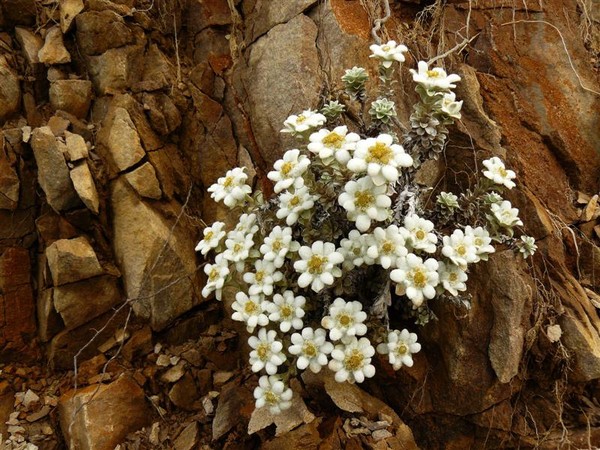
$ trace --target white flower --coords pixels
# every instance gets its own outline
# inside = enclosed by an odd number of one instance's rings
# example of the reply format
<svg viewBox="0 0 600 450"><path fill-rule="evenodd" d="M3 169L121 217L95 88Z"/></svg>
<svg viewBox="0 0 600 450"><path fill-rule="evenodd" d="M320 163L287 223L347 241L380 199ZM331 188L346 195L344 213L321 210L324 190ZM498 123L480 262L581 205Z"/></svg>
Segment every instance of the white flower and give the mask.
<svg viewBox="0 0 600 450"><path fill-rule="evenodd" d="M311 134L308 146L308 150L320 157L324 164L328 165L335 160L345 166L351 158L350 152L354 150L357 142L361 139L357 133L348 133L347 126L338 126L331 132L326 129L322 129L315 133Z"/></svg>
<svg viewBox="0 0 600 450"><path fill-rule="evenodd" d="M230 272L228 266L228 261L224 259L222 254L218 254L215 258L215 264L205 264L204 271L208 277L207 282L202 291L202 295L207 298L214 290L217 300L221 300L222 290L226 277Z"/></svg>
<svg viewBox="0 0 600 450"><path fill-rule="evenodd" d="M478 227L474 229L468 225L465 229L465 235L473 237L473 244L476 249L476 258L473 262L478 262L481 260L488 261L488 255L495 252L495 248L491 244L492 240L488 231L482 227Z"/></svg>
<svg viewBox="0 0 600 450"><path fill-rule="evenodd" d="M457 86L453 83L460 81L461 77L455 74L448 75L442 68L437 68L429 69L427 63L423 61L418 61L418 72L413 69L409 69L413 76L413 81L423 86L427 91L434 90L448 90Z"/></svg>
<svg viewBox="0 0 600 450"><path fill-rule="evenodd" d="M234 231L252 235L256 233L259 227L256 223L256 213L249 214L245 213L240 216L237 224Z"/></svg>
<svg viewBox="0 0 600 450"><path fill-rule="evenodd" d="M347 216L348 220L356 222L357 229L364 232L370 228L372 220L383 221L387 219L390 213L391 200L386 194L388 188L384 185L376 186L373 182L371 178L367 176L355 181L354 180L347 182L344 188L344 192L339 195L338 200L339 204L347 211Z"/></svg>
<svg viewBox="0 0 600 450"><path fill-rule="evenodd" d="M395 330L389 332L387 339L387 342L382 343L377 346L377 352L384 355L388 354L388 359L394 370L399 370L403 365L409 367L413 367L413 360L412 355L419 352L421 350L421 346L417 341L417 335L414 333L410 333L406 328L401 331Z"/></svg>
<svg viewBox="0 0 600 450"><path fill-rule="evenodd" d="M405 246L405 241L399 229L396 225L390 225L385 229L378 227L374 229L369 247L367 251L368 256L374 260L385 269L396 266L399 259L407 255L408 252Z"/></svg>
<svg viewBox="0 0 600 450"><path fill-rule="evenodd" d="M478 261L477 248L474 243L474 236L466 233L459 229L458 229L453 232L451 236L443 236L443 243L442 254L451 260L455 264L465 269L468 264Z"/></svg>
<svg viewBox="0 0 600 450"><path fill-rule="evenodd" d="M248 339L248 343L253 350L250 353L249 363L253 372L259 372L264 368L268 375L272 375L276 374L279 366L286 361L286 356L282 351L283 345L280 341L276 340L277 332L273 330L268 330L262 327L258 333L258 337L252 336Z"/></svg>
<svg viewBox="0 0 600 450"><path fill-rule="evenodd" d="M226 225L222 222L214 222L211 227L206 227L203 231L203 239L196 245L195 251L200 251L202 255L206 255L210 250L216 248L220 243L226 233L222 228Z"/></svg>
<svg viewBox="0 0 600 450"><path fill-rule="evenodd" d="M262 260L255 260L255 272L247 272L243 274L243 280L250 285L248 292L250 296L261 294L268 296L272 295L273 291L273 285L283 279L283 274L279 271L277 271L273 262Z"/></svg>
<svg viewBox="0 0 600 450"><path fill-rule="evenodd" d="M308 367L314 373L319 373L322 367L328 364L328 356L333 349L333 343L326 341L326 331L320 328L314 330L309 327L304 329L299 333L294 333L291 337L292 344L289 348L289 353L298 357L296 365L301 371Z"/></svg>
<svg viewBox="0 0 600 450"><path fill-rule="evenodd" d="M483 171L484 176L492 181L497 184L506 186L507 188L511 189L516 186L512 180L516 178L516 175L514 171L506 169L504 164L500 158L496 157L491 158L483 161L483 165L488 169Z"/></svg>
<svg viewBox="0 0 600 450"><path fill-rule="evenodd" d="M343 268L347 270L351 270L355 267L359 267L364 264L371 265L375 263L374 259L369 257L367 254L369 235L363 235L357 230L351 230L347 238L342 239L340 243L340 250L343 254L345 259L344 258Z"/></svg>
<svg viewBox="0 0 600 450"><path fill-rule="evenodd" d="M304 317L305 313L303 308L306 302L305 296L295 296L293 291L287 290L280 294L274 294L272 302L267 303L266 310L270 313L269 318L270 321L280 323L280 330L283 332L288 332L292 327L295 329L301 329L303 325L302 317Z"/></svg>
<svg viewBox="0 0 600 450"><path fill-rule="evenodd" d="M323 317L321 323L323 327L329 330L329 338L334 341L347 339L348 337L361 336L367 333L367 326L363 323L367 317L366 312L362 311L362 304L357 301L346 302L343 298L336 298L329 308L329 315Z"/></svg>
<svg viewBox="0 0 600 450"><path fill-rule="evenodd" d="M441 103L441 110L449 116L456 119L460 119L461 115L460 111L462 107L463 101L456 101L456 96L454 92L445 93Z"/></svg>
<svg viewBox="0 0 600 450"><path fill-rule="evenodd" d="M228 234L227 238L225 241L226 249L223 253L223 257L227 260L236 263L236 269L241 272L243 269L245 260L247 259L254 244L253 238L253 234L246 234L240 231L233 231Z"/></svg>
<svg viewBox="0 0 600 450"><path fill-rule="evenodd" d="M315 241L311 247L303 246L299 249L299 256L303 259L294 262L294 269L301 274L297 282L299 287L304 288L310 285L312 290L319 293L326 285L332 285L335 277L340 277L342 274L341 269L337 266L344 261L344 257L341 253L337 252L334 244L329 242Z"/></svg>
<svg viewBox="0 0 600 450"><path fill-rule="evenodd" d="M319 199L318 197L310 194L307 187L303 186L292 193L287 191L279 195L280 207L276 214L277 218L281 219L286 218L286 224L290 226L296 223L302 212L309 210L314 206L314 202Z"/></svg>
<svg viewBox="0 0 600 450"><path fill-rule="evenodd" d="M389 68L394 61L403 62L405 61L405 57L403 53L408 52L408 48L403 45L397 45L396 41L391 40L387 44L379 45L374 44L369 47L372 53L369 57L377 58L382 60L382 64L385 68Z"/></svg>
<svg viewBox="0 0 600 450"><path fill-rule="evenodd" d="M373 377L375 373L375 368L371 363L371 357L375 354L375 350L368 339L363 337L359 340L354 338L346 344L336 345L331 354L332 359L329 363L329 368L335 372L335 380L338 382L362 383L364 379Z"/></svg>
<svg viewBox="0 0 600 450"><path fill-rule="evenodd" d="M272 261L276 268L280 268L283 266L285 257L288 252L297 252L300 246L298 242L292 240L292 229L289 227L284 227L276 226L264 240L264 242L260 248L260 252L263 254L266 261Z"/></svg>
<svg viewBox="0 0 600 450"><path fill-rule="evenodd" d="M309 110L305 110L299 115L290 115L284 122L284 129L281 130L282 133L290 133L294 135L303 133L311 129L319 127L325 124L326 120L325 116L315 111Z"/></svg>
<svg viewBox="0 0 600 450"><path fill-rule="evenodd" d="M401 283L405 290L406 295L412 302L415 307L419 307L423 302L424 298L431 299L435 297L435 288L439 282L439 276L437 272L439 262L432 258L427 259L425 262L414 254L410 253L407 257L400 261L399 268L392 271L389 277L397 283Z"/></svg>
<svg viewBox="0 0 600 450"><path fill-rule="evenodd" d="M224 177L219 178L216 183L210 186L206 191L211 192L211 197L216 201L223 201L226 206L232 208L243 202L246 196L252 192L251 187L245 184L248 177L244 171L246 167L230 169Z"/></svg>
<svg viewBox="0 0 600 450"><path fill-rule="evenodd" d="M433 233L434 225L432 222L420 217L416 214L406 215L404 222L404 227L400 229L403 233L407 244L414 249L421 250L427 253L435 253L436 249L436 244L438 240L437 236Z"/></svg>
<svg viewBox="0 0 600 450"><path fill-rule="evenodd" d="M467 281L468 277L465 271L459 266L450 263L446 264L440 261L439 264L438 272L440 276L440 281L446 291L450 292L453 296L457 296L459 291L466 291L467 287L465 282Z"/></svg>
<svg viewBox="0 0 600 450"><path fill-rule="evenodd" d="M495 203L490 206L493 214L495 218L501 226L505 227L510 228L514 226L522 226L523 222L519 219L518 215L519 211L517 208L512 208L511 202L504 200L501 204Z"/></svg>
<svg viewBox="0 0 600 450"><path fill-rule="evenodd" d="M264 300L259 296L252 296L248 297L244 292L238 292L236 295L236 299L232 306L234 313L231 315L233 320L242 322L246 322L248 332L252 333L257 325L264 326L269 323L268 317L264 314L265 306L266 306Z"/></svg>
<svg viewBox="0 0 600 450"><path fill-rule="evenodd" d="M517 244L520 252L524 259L528 257L533 255L537 250L537 246L533 237L525 235L521 235L521 242Z"/></svg>
<svg viewBox="0 0 600 450"><path fill-rule="evenodd" d="M270 413L275 415L279 414L284 410L291 408L293 394L291 389L286 387L279 377L275 375L268 376L264 374L259 380L259 386L255 388L253 395L256 400L255 405L257 409L266 406L269 408Z"/></svg>
<svg viewBox="0 0 600 450"><path fill-rule="evenodd" d="M310 164L310 161L308 157L304 155L300 155L300 151L296 149L286 151L282 159L278 160L274 163L274 171L269 172L267 176L269 179L276 182L274 189L275 193L278 193L293 186L295 188L300 188L305 184L302 176Z"/></svg>
<svg viewBox="0 0 600 450"><path fill-rule="evenodd" d="M348 169L356 173L361 173L366 171L373 180L374 184L378 186L388 183L397 181L399 176L398 167L411 167L413 163L412 157L404 152L403 146L393 143L393 137L388 134L382 134L375 138L370 138L357 142L353 157L347 164Z"/></svg>

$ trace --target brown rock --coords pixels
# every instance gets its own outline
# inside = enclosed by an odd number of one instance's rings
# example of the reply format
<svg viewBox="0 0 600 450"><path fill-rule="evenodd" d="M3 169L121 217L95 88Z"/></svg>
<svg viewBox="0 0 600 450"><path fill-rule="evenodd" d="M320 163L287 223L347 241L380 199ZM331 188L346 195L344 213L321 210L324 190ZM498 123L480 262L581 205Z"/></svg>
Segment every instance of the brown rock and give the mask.
<svg viewBox="0 0 600 450"><path fill-rule="evenodd" d="M38 169L38 180L40 185L45 192L48 203L55 211L59 211L71 208L79 203L79 199L71 181L65 159L61 150L60 150L55 137L49 127L44 127L33 130L31 143Z"/></svg>
<svg viewBox="0 0 600 450"><path fill-rule="evenodd" d="M92 83L87 80L57 80L52 83L50 89L50 102L55 110L63 110L76 117L82 119L86 118L91 104L92 96Z"/></svg>
<svg viewBox="0 0 600 450"><path fill-rule="evenodd" d="M76 191L82 201L94 214L98 214L99 210L99 199L93 177L86 161L84 160L70 170L70 176Z"/></svg>
<svg viewBox="0 0 600 450"><path fill-rule="evenodd" d="M194 404L199 398L199 394L195 383L192 376L187 372L182 378L173 385L168 394L169 398L174 405L185 410L190 411L195 410Z"/></svg>
<svg viewBox="0 0 600 450"><path fill-rule="evenodd" d="M51 244L46 250L46 254L54 285L57 286L94 277L103 273L103 269L100 265L93 249L85 237L80 237L72 239L64 239L58 240Z"/></svg>
<svg viewBox="0 0 600 450"><path fill-rule="evenodd" d="M152 343L152 332L150 327L146 326L141 329L134 332L129 340L124 344L122 351L123 356L129 361L131 361L144 355L151 352L153 348Z"/></svg>
<svg viewBox="0 0 600 450"><path fill-rule="evenodd" d="M144 157L145 152L141 144L140 139L134 124L131 119L128 112L124 108L118 107L114 111L112 117L107 126L108 134L106 141L106 145L109 151L115 165L119 171L125 170L137 163Z"/></svg>
<svg viewBox="0 0 600 450"><path fill-rule="evenodd" d="M37 312L38 335L41 341L45 343L52 339L64 326L61 319L54 306L53 295L53 288L45 289L38 293L36 313Z"/></svg>
<svg viewBox="0 0 600 450"><path fill-rule="evenodd" d="M198 440L198 435L199 431L197 422L192 422L180 433L173 443L174 447L174 450L191 450L196 444Z"/></svg>
<svg viewBox="0 0 600 450"><path fill-rule="evenodd" d="M254 409L254 400L252 394L245 386L241 386L235 381L225 385L218 398L218 404L212 426L212 437L213 441L218 440L236 425L248 422L247 413Z"/></svg>
<svg viewBox="0 0 600 450"><path fill-rule="evenodd" d="M596 211L598 207L598 200L599 196L596 194L591 198L589 202L585 207L582 213L581 218L582 222L588 222L595 218L596 214Z"/></svg>
<svg viewBox="0 0 600 450"><path fill-rule="evenodd" d="M136 191L140 196L153 199L161 199L162 193L159 182L156 176L156 172L151 163L145 163L133 171L125 174L125 177L127 181Z"/></svg>
<svg viewBox="0 0 600 450"><path fill-rule="evenodd" d="M173 65L161 51L156 44L152 44L143 57L143 71L141 80L131 86L135 92L144 91L155 91L172 86L176 78Z"/></svg>
<svg viewBox="0 0 600 450"><path fill-rule="evenodd" d="M108 50L124 46L133 43L134 39L134 35L125 23L121 16L112 11L105 10L100 12L94 11L85 12L78 15L75 20L77 25L76 30L78 44L82 52L87 55L100 55Z"/></svg>
<svg viewBox="0 0 600 450"><path fill-rule="evenodd" d="M277 25L286 23L306 10L318 1L316 0L285 0L274 3L268 0L257 0L251 15L248 18L248 23L251 24L250 39L253 41L275 27Z"/></svg>
<svg viewBox="0 0 600 450"><path fill-rule="evenodd" d="M62 33L59 27L55 26L48 30L45 39L45 43L38 53L39 62L50 65L55 64L63 64L71 62L71 56L64 45Z"/></svg>
<svg viewBox="0 0 600 450"><path fill-rule="evenodd" d="M168 135L180 126L182 119L178 109L170 98L170 97L162 93L145 93L143 97L144 107L147 111L151 125L156 131L162 135Z"/></svg>
<svg viewBox="0 0 600 450"><path fill-rule="evenodd" d="M60 25L62 33L67 33L71 27L73 21L79 13L83 10L84 6L83 0L60 0Z"/></svg>
<svg viewBox="0 0 600 450"><path fill-rule="evenodd" d="M108 275L88 279L55 287L53 291L53 299L55 308L61 316L65 325L68 330L73 329L88 322L92 319L101 315L117 304L122 300L122 294L118 286L117 278Z"/></svg>
<svg viewBox="0 0 600 450"><path fill-rule="evenodd" d="M291 450L309 450L318 449L323 440L319 432L319 426L322 420L323 419L319 418L292 431L263 443L260 448L262 450L278 450L282 449ZM349 446L343 448L346 450L354 450Z"/></svg>
<svg viewBox="0 0 600 450"><path fill-rule="evenodd" d="M51 130L55 137L62 137L70 124L69 120L66 119L57 115L53 115L48 121L47 125ZM66 149L61 141L59 140L56 142L64 156L65 152L66 154Z"/></svg>
<svg viewBox="0 0 600 450"><path fill-rule="evenodd" d="M183 159L177 146L173 145L165 145L162 149L148 153L149 160L156 169L156 174L160 182L162 190L166 197L172 198L174 194L185 196L189 190L191 184L190 173L189 175L190 168L184 164Z"/></svg>
<svg viewBox="0 0 600 450"><path fill-rule="evenodd" d="M127 294L129 299L143 297L133 303L134 312L142 317L149 318L152 329L159 330L193 306L197 300L192 279L196 271L195 266L193 235L182 226L171 229L172 225L153 209L141 200L125 180L119 179L112 184L110 201L113 213L114 252L122 273Z"/></svg>
<svg viewBox="0 0 600 450"><path fill-rule="evenodd" d="M84 450L112 450L124 439L126 435L150 424L151 420L151 412L145 400L144 391L129 377L124 375L108 385L92 385L77 391L71 391L61 397L59 404L59 414L62 431L70 448Z"/></svg>
<svg viewBox="0 0 600 450"><path fill-rule="evenodd" d="M5 149L5 151L0 153L0 209L16 210L18 204L21 184L16 169L18 166L16 155L9 149Z"/></svg>
<svg viewBox="0 0 600 450"><path fill-rule="evenodd" d="M38 53L43 45L43 41L41 38L25 28L17 27L15 29L15 36L28 63L31 66L40 62L39 60Z"/></svg>
<svg viewBox="0 0 600 450"><path fill-rule="evenodd" d="M96 91L100 94L114 94L122 91L130 87L137 78L141 77L140 73L141 71L140 64L143 64L143 46L133 45L120 48L111 49L98 56L89 57L89 66L90 76L94 84Z"/></svg>
<svg viewBox="0 0 600 450"><path fill-rule="evenodd" d="M67 131L65 134L65 140L67 148L67 159L72 162L76 162L83 159L87 158L89 155L88 148L85 141L83 137L77 134L71 133Z"/></svg>
<svg viewBox="0 0 600 450"><path fill-rule="evenodd" d="M194 0L189 9L189 13L187 17L187 25L189 30L195 34L207 27L216 26L228 25L232 23L231 12L226 0Z"/></svg>
<svg viewBox="0 0 600 450"><path fill-rule="evenodd" d="M0 55L0 121L5 120L17 111L20 105L21 96L21 92L19 80L17 76L8 63L4 55Z"/></svg>
<svg viewBox="0 0 600 450"><path fill-rule="evenodd" d="M35 25L37 13L35 0L4 0L0 5L1 11L4 17L5 24L12 24L30 26Z"/></svg>

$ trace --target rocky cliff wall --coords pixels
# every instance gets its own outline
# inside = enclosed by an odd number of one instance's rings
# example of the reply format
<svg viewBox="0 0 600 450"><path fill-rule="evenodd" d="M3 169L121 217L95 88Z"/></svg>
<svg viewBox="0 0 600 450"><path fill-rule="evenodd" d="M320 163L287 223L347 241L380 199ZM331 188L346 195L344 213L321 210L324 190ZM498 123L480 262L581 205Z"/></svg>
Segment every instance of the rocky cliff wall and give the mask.
<svg viewBox="0 0 600 450"><path fill-rule="evenodd" d="M246 164L257 187L272 191L264 173L291 143L278 132L285 117L340 94L343 69L362 64L375 76L376 66L368 57L373 18L383 16L377 2L353 0L190 0L182 1L86 0L1 0L0 7L0 357L6 377L0 396L12 399L29 375L21 367L48 366L51 372L36 371L28 378L60 380L52 395L64 394L60 411L46 403L52 414L42 417L54 431L36 443L43 448L113 448L130 432L151 423L143 395L157 399L155 411L201 411L205 418L186 422L185 433L215 447L314 448L407 448L555 447L600 445L597 380L600 376L600 231L597 195L600 190L600 6L593 0L391 2L392 15L381 32L409 46L411 53L396 84L398 116L406 122L415 97L408 69L469 39L469 45L440 62L462 76L457 95L464 100L463 119L453 131L443 161L424 168L418 178L428 187L464 188L466 176L485 157L500 155L518 173L520 189L508 198L520 208L527 232L538 240L539 252L528 264L503 251L478 270L470 286L473 308L468 312L440 303L434 308L439 319L423 328L424 349L411 370L383 374L354 395L366 399L355 411L332 393L323 400L304 379L304 396L310 410L275 438L270 427L248 438L245 424L230 423L238 409L247 424L252 408L243 353L237 359L236 343L218 305L199 296L203 281L194 249L203 223L228 217L204 193L229 167ZM107 421L119 430L107 444L99 437L96 420L65 420L94 391L116 410ZM150 448L172 448L175 434L152 442L150 425L138 444ZM375 419L391 424L389 435L354 432ZM86 360L91 372L86 378L69 372ZM90 387L70 392L75 377ZM141 412L128 425L124 408ZM558 341L548 328L559 324L563 335ZM182 348L181 344L202 334L201 342ZM29 413L21 401L17 423ZM170 351L153 348L164 341ZM136 393L124 400L122 391Z"/></svg>

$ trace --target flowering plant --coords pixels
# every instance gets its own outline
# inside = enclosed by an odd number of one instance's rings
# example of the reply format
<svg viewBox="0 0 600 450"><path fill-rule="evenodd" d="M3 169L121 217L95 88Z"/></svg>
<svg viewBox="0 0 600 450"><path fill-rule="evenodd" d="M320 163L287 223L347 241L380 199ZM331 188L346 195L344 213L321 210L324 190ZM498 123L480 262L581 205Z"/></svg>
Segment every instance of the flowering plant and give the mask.
<svg viewBox="0 0 600 450"><path fill-rule="evenodd" d="M400 129L391 95L395 65L404 62L407 48L392 41L384 45L371 45L372 57L379 60L380 94L369 110L370 124L361 119L354 132L344 111L353 102L365 103L367 71L358 67L348 70L342 79L346 88L344 101L331 100L319 111L307 110L286 120L282 132L297 137L297 148L287 150L266 177L274 182L274 197L265 199L260 191L252 195L244 168L234 168L208 189L214 199L241 213L236 227L226 233L222 221L207 227L196 249L206 256L215 251L214 262L204 265L208 279L202 295L214 293L219 300L226 285L236 289L232 318L245 324L249 333L251 371L263 373L254 392L257 407L267 406L273 414L290 407L292 394L288 386L289 378L306 369L316 373L328 365L339 382L359 383L375 374L373 359L376 352L386 356L394 370L413 365L413 355L422 349L414 332L390 329L388 311L392 301L401 302L420 325L435 317L427 305L434 299L453 300L468 307L467 285L469 266L487 259L495 250L492 242L509 245L526 257L537 249L532 237L513 238L515 227L522 225L517 209L500 196L504 189L513 189L515 174L496 156L482 162L486 169L473 188L461 194L440 192L433 207L426 210L422 201L424 190L414 182L415 173L425 160L438 158L447 143L448 126L461 117L462 104L452 90L461 77L420 61L417 70L411 70L419 98L402 139L395 132Z"/></svg>

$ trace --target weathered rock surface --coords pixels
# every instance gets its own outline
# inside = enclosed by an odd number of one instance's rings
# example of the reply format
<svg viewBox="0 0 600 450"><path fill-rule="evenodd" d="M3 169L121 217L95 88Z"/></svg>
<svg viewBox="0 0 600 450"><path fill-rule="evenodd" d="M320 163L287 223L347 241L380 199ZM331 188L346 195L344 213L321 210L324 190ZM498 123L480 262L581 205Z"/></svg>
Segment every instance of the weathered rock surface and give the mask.
<svg viewBox="0 0 600 450"><path fill-rule="evenodd" d="M94 214L98 214L100 201L93 177L86 161L82 161L70 170L70 176L76 191L82 201Z"/></svg>
<svg viewBox="0 0 600 450"><path fill-rule="evenodd" d="M95 252L85 237L80 237L72 239L64 239L58 240L51 244L46 250L46 255L54 286L58 286L97 276L103 273L103 270L99 263Z"/></svg>
<svg viewBox="0 0 600 450"><path fill-rule="evenodd" d="M75 20L76 24L77 40L82 52L87 55L99 55L109 50L133 43L134 39L134 35L124 22L123 18L113 11L106 10L101 12L93 11L85 12L78 15Z"/></svg>
<svg viewBox="0 0 600 450"><path fill-rule="evenodd" d="M60 0L60 25L62 33L67 33L71 27L71 25L76 17L84 8L84 4L82 0Z"/></svg>
<svg viewBox="0 0 600 450"><path fill-rule="evenodd" d="M66 151L67 151L66 155L68 160L72 162L76 162L86 158L89 156L88 148L84 139L82 136L66 131L65 133Z"/></svg>
<svg viewBox="0 0 600 450"><path fill-rule="evenodd" d="M71 62L71 56L64 45L62 33L60 27L56 26L47 31L43 47L39 50L38 54L39 62L50 65L55 64L63 64Z"/></svg>
<svg viewBox="0 0 600 450"><path fill-rule="evenodd" d="M17 164L16 156L9 149L5 149L5 151L0 153L0 209L15 210L18 205L20 190L20 180L16 170Z"/></svg>
<svg viewBox="0 0 600 450"><path fill-rule="evenodd" d="M4 120L16 112L20 106L21 96L21 90L19 81L17 76L6 60L5 56L0 55L0 121Z"/></svg>
<svg viewBox="0 0 600 450"><path fill-rule="evenodd" d="M172 226L158 212L142 201L125 180L119 179L112 184L110 201L113 213L114 250L117 262L123 273L123 279L128 299L136 299L132 304L137 315L150 320L153 329L158 330L162 329L177 317L192 307L197 301L193 286L193 280L195 276L195 257L191 237L184 227L177 227L171 232Z"/></svg>
<svg viewBox="0 0 600 450"><path fill-rule="evenodd" d="M285 0L275 3L268 0L257 0L251 13L248 17L248 22L249 26L246 32L250 41L254 41L277 25L287 22L308 9L318 1L314 0L303 0L299 1L293 0Z"/></svg>
<svg viewBox="0 0 600 450"><path fill-rule="evenodd" d="M92 385L77 391L72 391L61 397L59 405L59 413L62 431L70 448L85 450L112 450L130 433L150 424L150 411L145 399L144 393L137 383L127 376L123 376L111 383L106 385Z"/></svg>
<svg viewBox="0 0 600 450"><path fill-rule="evenodd" d="M145 152L141 144L140 138L136 129L135 125L126 109L117 106L105 126L106 136L104 143L109 152L111 158L118 171L122 171L128 169L137 163L145 156Z"/></svg>
<svg viewBox="0 0 600 450"><path fill-rule="evenodd" d="M79 200L69 175L69 170L62 152L59 148L56 139L49 126L34 129L31 139L31 144L37 165L38 171L38 182L44 191L47 200L50 206L57 211L65 210L77 205Z"/></svg>
<svg viewBox="0 0 600 450"><path fill-rule="evenodd" d="M53 292L53 297L54 307L61 316L64 323L67 329L73 329L101 315L107 311L121 300L122 295L118 286L117 278L108 275L91 278L85 280L54 287Z"/></svg>
<svg viewBox="0 0 600 450"><path fill-rule="evenodd" d="M130 45L120 48L110 49L99 56L89 56L89 72L95 88L99 94L113 94L131 87L137 77L139 79L140 68L140 64L143 64L143 46L135 45Z"/></svg>
<svg viewBox="0 0 600 450"><path fill-rule="evenodd" d="M15 35L25 58L29 65L32 66L40 62L39 60L38 53L43 45L43 40L39 36L24 28L16 27L15 30Z"/></svg>
<svg viewBox="0 0 600 450"><path fill-rule="evenodd" d="M124 176L127 181L136 191L140 196L152 199L161 199L162 193L159 182L156 176L156 172L152 164L147 162L131 172L126 173Z"/></svg>
<svg viewBox="0 0 600 450"><path fill-rule="evenodd" d="M87 80L57 80L52 83L50 87L50 102L55 110L63 110L81 119L86 118L89 109L91 104L92 96L92 83Z"/></svg>

